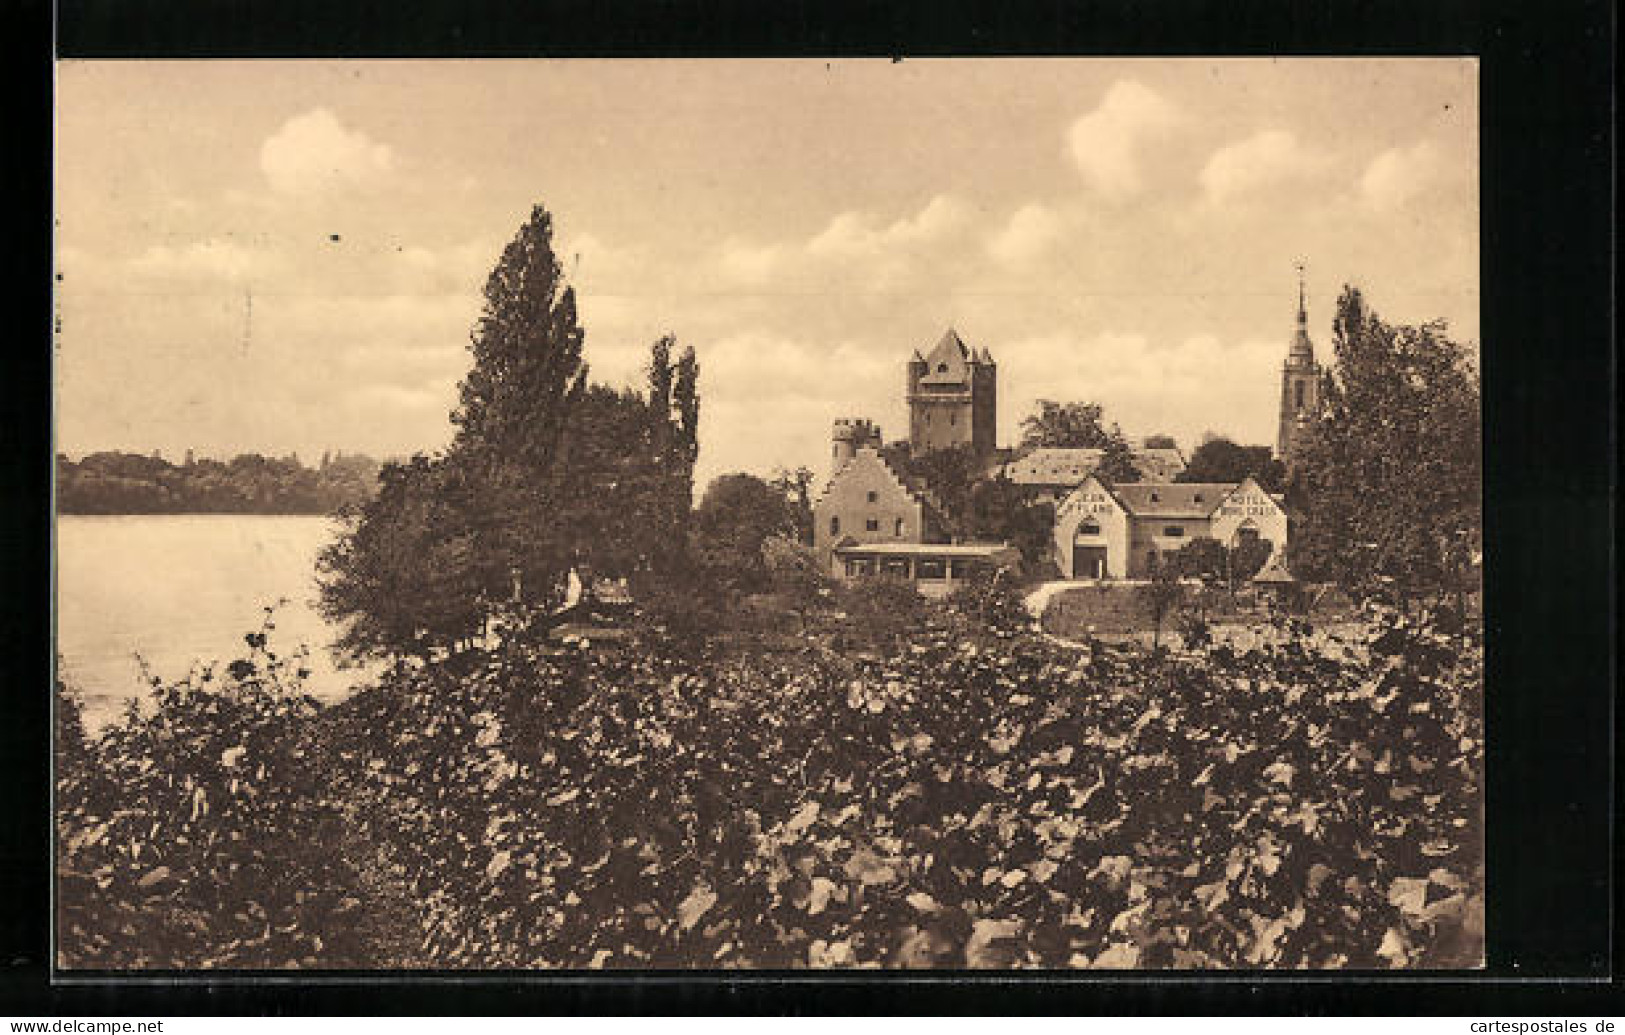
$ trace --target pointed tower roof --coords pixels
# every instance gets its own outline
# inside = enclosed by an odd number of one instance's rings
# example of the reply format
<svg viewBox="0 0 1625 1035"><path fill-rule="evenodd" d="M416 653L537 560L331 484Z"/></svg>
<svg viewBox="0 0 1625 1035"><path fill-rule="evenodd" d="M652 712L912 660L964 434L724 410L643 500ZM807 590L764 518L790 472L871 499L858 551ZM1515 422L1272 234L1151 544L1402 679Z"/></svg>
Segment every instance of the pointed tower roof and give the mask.
<svg viewBox="0 0 1625 1035"><path fill-rule="evenodd" d="M968 364L974 357L953 328L949 329L926 357L928 368L927 374L921 379L922 383L945 384L962 384L969 380Z"/></svg>
<svg viewBox="0 0 1625 1035"><path fill-rule="evenodd" d="M1305 295L1304 268L1301 263L1298 267L1299 277L1299 304L1297 312L1296 327L1289 353L1288 362L1295 366L1312 366L1314 362L1313 346L1308 334Z"/></svg>

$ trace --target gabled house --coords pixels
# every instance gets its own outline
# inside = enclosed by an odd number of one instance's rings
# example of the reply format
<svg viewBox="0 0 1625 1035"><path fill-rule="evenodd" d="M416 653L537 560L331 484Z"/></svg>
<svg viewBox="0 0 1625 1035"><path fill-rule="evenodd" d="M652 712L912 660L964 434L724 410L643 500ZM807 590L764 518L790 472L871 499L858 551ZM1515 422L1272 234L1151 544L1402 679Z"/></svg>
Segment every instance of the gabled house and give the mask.
<svg viewBox="0 0 1625 1035"><path fill-rule="evenodd" d="M917 484L893 468L873 445L860 445L845 454L837 450L837 466L814 508L814 546L821 563L837 578L849 579L881 574L912 580L925 596L944 596L980 567L1012 567L1019 563L1019 551L1003 543L950 543L940 505L927 487ZM837 434L853 426L853 421L837 424Z"/></svg>
<svg viewBox="0 0 1625 1035"><path fill-rule="evenodd" d="M1274 557L1283 556L1287 541L1287 515L1280 501L1250 477L1238 483L1190 483L1144 482L1111 486L1093 473L1063 498L1057 508L1053 537L1054 560L1065 578L1147 578L1163 555L1176 552L1195 539L1208 536L1231 548L1246 537L1270 542Z"/></svg>
<svg viewBox="0 0 1625 1035"><path fill-rule="evenodd" d="M814 549L832 574L845 575L844 568L837 563L834 552L837 545L946 542L940 510L925 489L910 485L873 446L863 445L839 462L814 507Z"/></svg>

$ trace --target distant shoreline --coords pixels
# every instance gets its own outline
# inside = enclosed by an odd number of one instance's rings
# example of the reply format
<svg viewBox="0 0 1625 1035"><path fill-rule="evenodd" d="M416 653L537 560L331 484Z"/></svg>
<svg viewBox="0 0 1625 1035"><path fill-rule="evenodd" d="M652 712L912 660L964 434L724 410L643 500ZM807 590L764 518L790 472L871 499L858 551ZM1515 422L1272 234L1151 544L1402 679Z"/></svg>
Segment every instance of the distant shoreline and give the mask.
<svg viewBox="0 0 1625 1035"><path fill-rule="evenodd" d="M156 453L98 452L76 461L63 454L57 456L55 504L59 515L216 514L331 515L348 506L363 505L377 493L380 463L362 454L324 453L316 466L305 466L295 454L275 458L249 452L226 460L196 458L188 451L183 462L175 465Z"/></svg>

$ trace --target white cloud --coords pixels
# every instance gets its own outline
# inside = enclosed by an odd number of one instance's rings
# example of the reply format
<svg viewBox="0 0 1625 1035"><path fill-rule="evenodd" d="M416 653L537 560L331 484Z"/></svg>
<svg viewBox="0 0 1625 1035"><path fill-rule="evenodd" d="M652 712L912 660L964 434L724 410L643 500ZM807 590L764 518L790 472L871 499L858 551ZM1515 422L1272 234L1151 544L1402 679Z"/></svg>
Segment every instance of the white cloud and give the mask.
<svg viewBox="0 0 1625 1035"><path fill-rule="evenodd" d="M291 118L262 144L260 156L261 168L273 190L285 194L307 194L338 187L363 184L391 170L394 163L393 151L387 145L375 142L359 131L346 129L332 112L323 107Z"/></svg>
<svg viewBox="0 0 1625 1035"><path fill-rule="evenodd" d="M271 272L282 265L274 254L225 240L207 239L180 246L152 245L130 262L130 271L143 275L180 278L197 277L235 281Z"/></svg>
<svg viewBox="0 0 1625 1035"><path fill-rule="evenodd" d="M646 255L643 249L634 247L616 247L589 233L581 233L562 242L558 256L567 278L579 292L621 290L644 279L642 268Z"/></svg>
<svg viewBox="0 0 1625 1035"><path fill-rule="evenodd" d="M1200 174L1200 181L1210 201L1220 203L1259 191L1317 175L1326 170L1330 163L1328 156L1306 149L1291 132L1280 130L1266 130L1246 139L1219 149L1209 159Z"/></svg>
<svg viewBox="0 0 1625 1035"><path fill-rule="evenodd" d="M1445 164L1438 148L1430 141L1423 140L1408 148L1394 148L1379 154L1366 169L1359 183L1360 196L1367 205L1380 210L1396 208L1436 186L1445 178Z"/></svg>
<svg viewBox="0 0 1625 1035"><path fill-rule="evenodd" d="M1037 398L1101 402L1107 418L1133 439L1155 433L1172 434L1187 451L1199 442L1201 433L1210 427L1245 443L1267 443L1272 432L1282 343L1269 341L1228 342L1206 333L1163 342L1140 332L1106 332L1085 335L1067 329L1012 341L1001 352L1000 418L1002 439L1015 442L1020 419L1033 410Z"/></svg>
<svg viewBox="0 0 1625 1035"><path fill-rule="evenodd" d="M1067 135L1070 153L1087 183L1108 199L1121 200L1139 193L1142 183L1137 154L1143 142L1164 134L1179 124L1184 117L1176 107L1150 88L1131 80L1122 80L1112 85L1098 108L1074 122Z"/></svg>
<svg viewBox="0 0 1625 1035"><path fill-rule="evenodd" d="M976 213L963 201L948 194L935 195L916 212L886 223L872 212L855 210L838 213L811 238L765 243L729 236L713 251L707 270L693 272L710 286L717 282L753 289L772 286L781 293L850 290L860 293L895 289L927 271L936 271L958 253L946 244L973 228Z"/></svg>
<svg viewBox="0 0 1625 1035"><path fill-rule="evenodd" d="M759 286L768 282L779 269L784 256L784 249L777 245L758 245L740 238L735 237L725 240L719 248L717 264L721 272L729 281L748 286Z"/></svg>
<svg viewBox="0 0 1625 1035"><path fill-rule="evenodd" d="M871 214L862 212L845 212L834 217L825 229L806 245L810 254L826 256L874 256L903 247L933 243L950 236L968 223L971 212L964 203L948 195L936 195L914 217L903 217L882 228Z"/></svg>
<svg viewBox="0 0 1625 1035"><path fill-rule="evenodd" d="M864 416L881 419L883 426L894 435L901 429L885 425L895 386L900 384L904 356L889 354L866 341L817 342L755 329L746 329L698 346L702 384L701 454L695 481L702 488L713 477L728 470L749 470L765 474L778 464L807 464L823 475L831 421L837 417Z"/></svg>
<svg viewBox="0 0 1625 1035"><path fill-rule="evenodd" d="M989 239L988 250L992 256L1007 265L1016 266L1030 264L1045 254L1063 235L1063 218L1058 212L1043 204L1033 203L1022 206L1013 213L1009 222Z"/></svg>

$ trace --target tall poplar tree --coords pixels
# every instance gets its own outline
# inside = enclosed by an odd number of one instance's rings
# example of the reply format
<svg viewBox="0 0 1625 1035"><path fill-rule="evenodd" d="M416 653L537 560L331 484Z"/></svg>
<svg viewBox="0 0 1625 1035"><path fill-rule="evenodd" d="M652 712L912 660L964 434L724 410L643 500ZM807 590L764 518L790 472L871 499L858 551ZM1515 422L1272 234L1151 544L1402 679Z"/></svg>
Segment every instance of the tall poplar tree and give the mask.
<svg viewBox="0 0 1625 1035"><path fill-rule="evenodd" d="M474 522L479 582L487 597L504 597L516 580L525 603L548 603L556 594L571 560L570 536L549 513L560 480L557 461L568 421L585 388L587 370L582 358L583 338L573 289L566 284L553 249L551 216L538 205L505 250L486 282L484 307L469 344L474 364L461 383L459 406L451 416L457 430L447 459L477 486Z"/></svg>

